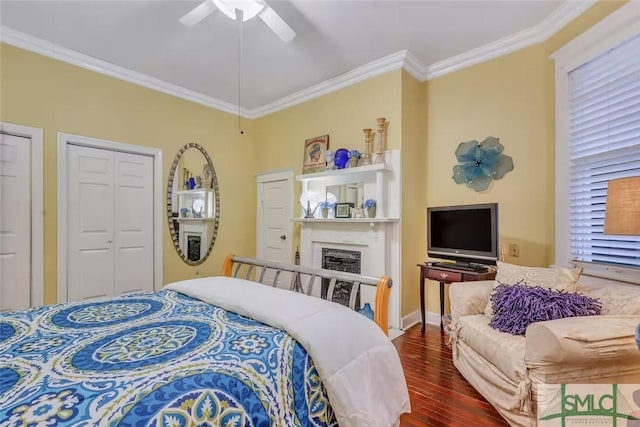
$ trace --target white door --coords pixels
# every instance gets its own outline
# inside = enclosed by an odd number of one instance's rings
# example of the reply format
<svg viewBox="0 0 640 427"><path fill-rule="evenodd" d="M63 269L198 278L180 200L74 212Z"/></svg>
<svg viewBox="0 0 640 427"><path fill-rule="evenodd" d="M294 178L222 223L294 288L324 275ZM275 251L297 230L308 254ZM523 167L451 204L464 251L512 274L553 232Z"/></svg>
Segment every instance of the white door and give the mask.
<svg viewBox="0 0 640 427"><path fill-rule="evenodd" d="M16 310L29 308L31 304L31 171L30 139L1 133L0 138L0 297L0 310Z"/></svg>
<svg viewBox="0 0 640 427"><path fill-rule="evenodd" d="M290 264L292 263L292 211L293 183L292 178L272 180L267 176L260 176L258 187L259 206L258 219L258 238L257 257L262 259ZM279 284L283 287L289 287L289 276L279 278ZM267 283L272 283L273 275L264 278Z"/></svg>
<svg viewBox="0 0 640 427"><path fill-rule="evenodd" d="M291 238L290 234L291 220L290 196L287 192L287 180L266 182L262 184L262 222L261 239L262 245L260 258L267 260L288 263L292 263L291 254Z"/></svg>
<svg viewBox="0 0 640 427"><path fill-rule="evenodd" d="M154 279L153 244L153 157L117 152L115 156L115 176L114 199L115 208L114 225L115 265L115 295L128 292L148 290L153 290Z"/></svg>
<svg viewBox="0 0 640 427"><path fill-rule="evenodd" d="M73 301L103 296L111 296L134 291L153 290L154 276L153 245L153 157L73 145L67 145L68 219L68 238L67 299Z"/></svg>
<svg viewBox="0 0 640 427"><path fill-rule="evenodd" d="M68 277L67 284L69 301L76 301L94 297L114 295L114 202L114 152L98 149L71 145L67 145L68 171L68 221Z"/></svg>

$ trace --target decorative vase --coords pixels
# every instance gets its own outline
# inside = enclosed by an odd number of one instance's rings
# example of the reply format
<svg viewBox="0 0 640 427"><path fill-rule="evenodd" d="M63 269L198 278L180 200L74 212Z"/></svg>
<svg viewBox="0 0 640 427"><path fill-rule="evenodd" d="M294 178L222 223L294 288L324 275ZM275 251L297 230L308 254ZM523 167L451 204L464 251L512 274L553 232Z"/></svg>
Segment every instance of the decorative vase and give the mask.
<svg viewBox="0 0 640 427"><path fill-rule="evenodd" d="M326 166L325 170L333 170L335 169L334 158L334 151L330 150L327 150L325 154Z"/></svg>
<svg viewBox="0 0 640 427"><path fill-rule="evenodd" d="M335 168L338 169L342 169L346 167L349 160L348 155L349 151L347 149L341 148L337 150L336 150L334 154L334 160Z"/></svg>
<svg viewBox="0 0 640 427"><path fill-rule="evenodd" d="M385 131L386 119L382 117L376 119L377 123L377 132L378 136L376 144L374 163L384 163L385 139Z"/></svg>
<svg viewBox="0 0 640 427"><path fill-rule="evenodd" d="M363 130L365 137L365 150L362 158L361 165L365 166L366 165L370 165L371 163L371 151L372 153L371 147L372 129L370 128L366 128L368 129L363 129Z"/></svg>
<svg viewBox="0 0 640 427"><path fill-rule="evenodd" d="M364 307L363 307L359 310L359 314L360 313L371 320L374 320L374 312L371 307L369 303L365 303Z"/></svg>
<svg viewBox="0 0 640 427"><path fill-rule="evenodd" d="M372 206L372 207L367 208L367 217L370 218L375 218L376 216L376 206Z"/></svg>
<svg viewBox="0 0 640 427"><path fill-rule="evenodd" d="M358 163L358 158L354 157L351 157L349 160L349 167L357 167Z"/></svg>
<svg viewBox="0 0 640 427"><path fill-rule="evenodd" d="M322 208L321 210L322 218L328 218L329 209L327 208Z"/></svg>

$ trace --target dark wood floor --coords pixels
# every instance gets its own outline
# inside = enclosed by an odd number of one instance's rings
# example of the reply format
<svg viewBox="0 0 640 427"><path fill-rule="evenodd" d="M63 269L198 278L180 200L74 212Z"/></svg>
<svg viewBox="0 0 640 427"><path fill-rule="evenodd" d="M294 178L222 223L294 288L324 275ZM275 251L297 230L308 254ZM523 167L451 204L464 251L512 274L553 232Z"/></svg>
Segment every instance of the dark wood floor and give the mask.
<svg viewBox="0 0 640 427"><path fill-rule="evenodd" d="M411 400L412 413L401 417L401 427L427 426L478 426L487 427L508 425L487 401L471 387L453 365L451 351L446 345L445 337L436 326L428 326L425 335L420 334L420 326L416 325L406 331L404 335L393 341L400 355L406 378Z"/></svg>

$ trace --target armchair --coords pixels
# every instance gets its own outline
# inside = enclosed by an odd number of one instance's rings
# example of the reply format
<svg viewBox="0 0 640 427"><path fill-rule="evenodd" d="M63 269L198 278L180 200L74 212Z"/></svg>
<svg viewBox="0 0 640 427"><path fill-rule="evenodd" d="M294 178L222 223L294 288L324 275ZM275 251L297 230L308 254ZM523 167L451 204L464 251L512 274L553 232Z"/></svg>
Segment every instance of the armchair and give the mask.
<svg viewBox="0 0 640 427"><path fill-rule="evenodd" d="M640 286L582 275L577 284L578 292L601 300L603 307L601 316L566 318L530 324L524 336L515 336L492 329L489 325L490 319L484 313L494 282L453 283L449 290L452 316L451 339L454 365L477 391L486 398L512 426L536 426L537 387L542 384L603 383L640 383L640 352L634 335L640 319Z"/></svg>

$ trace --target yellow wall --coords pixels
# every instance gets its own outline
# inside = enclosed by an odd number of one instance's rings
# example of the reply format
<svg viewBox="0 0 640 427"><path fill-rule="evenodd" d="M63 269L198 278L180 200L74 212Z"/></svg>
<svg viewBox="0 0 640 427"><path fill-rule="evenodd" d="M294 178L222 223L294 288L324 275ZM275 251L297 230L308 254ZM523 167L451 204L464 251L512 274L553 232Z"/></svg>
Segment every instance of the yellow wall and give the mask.
<svg viewBox="0 0 640 427"><path fill-rule="evenodd" d="M333 149L342 148L364 150L364 136L362 128L376 128L376 118L384 116L389 123L387 145L388 149L400 148L401 128L400 118L401 96L399 91L402 71L398 70L353 85L340 90L255 120L254 127L256 142L257 168L259 172L287 168L293 168L297 174L302 173L303 149L305 139L326 134L330 135L329 147Z"/></svg>
<svg viewBox="0 0 640 427"><path fill-rule="evenodd" d="M255 254L255 156L250 123L244 137L238 134L236 117L180 99L2 44L0 48L1 81L0 120L44 129L45 281L45 303L56 302L57 254L57 214L56 169L57 131L134 144L160 148L163 152L163 188L166 188L168 172L177 151L184 143L195 142L205 147L213 161L220 185L221 213L219 232L211 257L199 267L189 267L179 258L170 239L166 219L163 218L164 283L195 276L197 268L203 276L219 273L224 257L231 252L250 255Z"/></svg>
<svg viewBox="0 0 640 427"><path fill-rule="evenodd" d="M547 265L554 262L555 218L555 107L554 64L549 55L627 2L605 1L599 2L547 41L510 54L424 83L428 88L428 100L427 201L430 206L495 202L499 203L500 240L508 247L511 242L520 245L520 257L514 258L506 254L505 261L525 265ZM451 181L452 167L456 162L454 151L460 142L475 139L480 140L490 135L498 137L505 147L504 153L513 157L515 168L502 179L492 183L488 190L479 193ZM434 283L428 290L428 311L439 312L437 288Z"/></svg>
<svg viewBox="0 0 640 427"><path fill-rule="evenodd" d="M402 276L402 316L418 308L419 303L418 272L417 263L424 261L426 254L425 244L426 234L425 214L426 208L425 163L427 128L426 105L426 87L404 71L398 70L356 84L341 90L256 120L254 130L260 141L257 145L258 171L267 171L293 167L297 174L301 173L303 144L305 139L317 135L330 134L330 148L353 148L364 152L364 128L376 128L376 117L385 117L389 123L387 149L401 149L403 193L402 198L402 265L400 269Z"/></svg>
<svg viewBox="0 0 640 427"><path fill-rule="evenodd" d="M376 118L383 117L389 122L387 144L388 149L400 149L401 127L400 117L401 103L400 86L402 71L398 70L353 85L340 90L255 120L254 125L256 140L257 171L262 172L283 169L294 169L296 174L301 174L302 169L304 141L309 138L326 134L330 136L329 147L334 150L339 148L356 149L364 153L364 128L376 129ZM299 226L296 226L293 245L299 245ZM300 185L296 182L295 195L300 195Z"/></svg>
<svg viewBox="0 0 640 427"><path fill-rule="evenodd" d="M425 261L426 257L426 216L427 196L426 179L427 165L425 161L427 157L427 95L427 85L420 83L407 73L403 71L401 84L402 102L401 118L402 128L402 144L401 153L402 175L402 220L401 224L402 260L401 272L402 276L401 314L404 316L418 309L419 305L419 270L416 265Z"/></svg>
<svg viewBox="0 0 640 427"><path fill-rule="evenodd" d="M354 148L364 151L362 128L375 128L375 118L384 116L389 123L387 148L400 149L403 169L402 226L402 315L406 315L418 308L417 266L426 256L425 206L494 202L499 202L501 242L519 244L521 257L505 259L518 264L545 265L554 260L554 69L548 55L626 2L600 1L548 41L422 84L400 69L253 121L245 120L245 136L237 134L237 117L1 44L0 60L1 120L45 129L45 302L56 301L56 131L162 148L165 178L175 153L183 143L196 142L204 146L212 157L220 183L222 205L220 230L212 258L200 267L202 274L218 273L223 256L229 252L250 255L255 254L255 173L292 168L300 174L304 139L329 133L331 148ZM481 194L451 181L452 168L456 163L454 152L460 142L490 135L499 137L516 168ZM165 230L164 244L165 282L193 276L196 271L179 260ZM437 286L428 287L428 311L439 312Z"/></svg>
<svg viewBox="0 0 640 427"><path fill-rule="evenodd" d="M554 240L547 233L549 221L553 221L553 205L549 204L548 190L553 187L553 168L548 159L553 149L553 129L547 118L549 91L547 77L550 65L542 45L536 45L511 54L428 82L428 108L427 205L434 206L498 202L500 241L506 245L514 243L520 246L520 257L515 259L506 256L506 261L527 265L546 265L548 252ZM504 153L512 157L515 167L500 180L493 181L486 191L477 192L452 180L452 168L456 163L455 150L460 142L474 140L481 141L488 136L498 137L505 148ZM439 293L436 283L432 282L427 291L428 311L439 312Z"/></svg>
<svg viewBox="0 0 640 427"><path fill-rule="evenodd" d="M541 44L511 54L428 82L428 125L427 198L429 206L499 202L500 240L505 243L517 243L520 247L520 258L514 261L529 265L545 265L550 243L546 234L546 222L551 219L546 194L548 180L554 179L546 158L553 149L551 125L547 119L548 95L546 76L549 64ZM451 179L453 166L457 163L455 151L460 142L474 139L481 141L488 136L498 137L505 148L504 153L512 157L515 167L500 180L493 181L486 191L476 192L462 184L457 184Z"/></svg>

